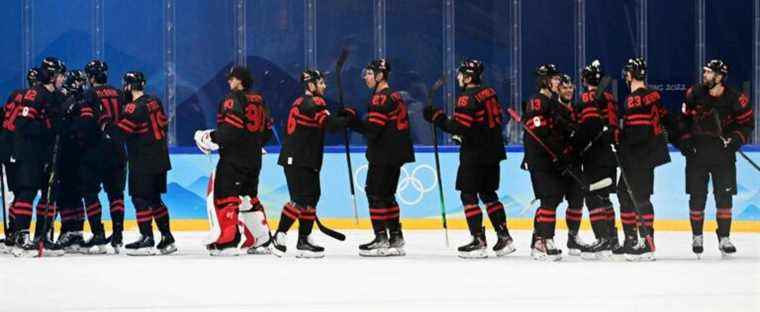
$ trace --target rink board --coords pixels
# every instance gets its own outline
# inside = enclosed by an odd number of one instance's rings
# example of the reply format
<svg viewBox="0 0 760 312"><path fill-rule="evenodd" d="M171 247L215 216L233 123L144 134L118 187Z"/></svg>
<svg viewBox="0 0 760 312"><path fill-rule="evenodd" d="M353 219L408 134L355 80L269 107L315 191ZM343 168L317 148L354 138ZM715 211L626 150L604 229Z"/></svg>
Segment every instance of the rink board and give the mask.
<svg viewBox="0 0 760 312"><path fill-rule="evenodd" d="M203 230L207 228L205 198L209 174L218 159L218 155L205 156L189 148L174 148L171 155L172 167L168 177L168 192L164 198L171 212L174 227L183 230ZM328 147L325 155L321 178L321 196L318 207L319 218L340 228L369 228L366 196L363 190L367 171L367 164L363 148L352 148L352 158L358 215L361 221L358 225L354 224L345 153L343 147ZM402 169L397 195L405 227L424 229L440 228L441 208L435 176L434 155L429 147L416 147L416 162L405 165ZM661 230L689 230L688 196L684 192L684 175L685 159L677 152L671 152L672 162L656 169L654 203L656 214L656 227ZM511 228L529 228L537 203L530 204L534 198L528 172L519 168L523 156L522 149L509 147L507 160L501 163L501 184L498 193L507 211ZM734 198L734 231L760 232L760 175L748 162L737 156L738 194ZM289 199L288 192L282 167L277 164L277 149L268 147L269 153L263 157L263 164L260 177L259 196L269 216L274 219L278 218L282 207ZM441 172L447 214L452 228L465 228L463 210L458 193L454 188L458 162L457 148L445 147L440 154ZM714 226L715 206L711 195L708 200L706 215L708 230ZM760 162L760 148L747 148L744 152L756 162ZM128 198L126 212L127 220L134 221L134 211ZM564 215L564 204L557 212L561 220ZM613 201L618 208L616 197L612 195ZM586 220L589 212L583 211ZM557 222L561 228L565 222ZM105 196L100 194L105 203Z"/></svg>

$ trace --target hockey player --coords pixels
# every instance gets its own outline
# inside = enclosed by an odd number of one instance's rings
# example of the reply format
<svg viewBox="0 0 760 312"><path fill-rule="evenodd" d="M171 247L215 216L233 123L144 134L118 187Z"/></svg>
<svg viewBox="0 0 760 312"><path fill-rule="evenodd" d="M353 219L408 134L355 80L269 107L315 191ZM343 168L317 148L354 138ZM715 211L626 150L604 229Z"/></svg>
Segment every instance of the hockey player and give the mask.
<svg viewBox="0 0 760 312"><path fill-rule="evenodd" d="M483 65L479 60L469 59L462 62L458 69L457 82L461 92L457 100L453 118L448 118L442 110L427 106L423 111L425 119L444 131L461 137L460 162L457 174L456 186L463 204L469 230L472 237L471 242L458 248L459 256L465 258L487 258L485 233L482 224L482 212L479 206L479 200L485 205L488 216L497 234L497 242L492 248L497 256L507 255L515 251L513 240L508 231L504 206L500 201L496 192L499 186L500 176L500 163L506 156L501 130L506 122L502 118L502 110L494 89L482 85Z"/></svg>
<svg viewBox="0 0 760 312"><path fill-rule="evenodd" d="M251 254L269 252L270 234L267 226L264 208L258 198L258 188L262 157L261 149L271 136L271 122L262 95L250 90L252 79L248 70L243 67L233 67L227 76L230 92L219 104L216 130L205 130L196 132L196 139L201 147L206 150L220 148L220 159L216 168L214 182L214 205L220 230L220 234L216 241L206 246L212 255L229 254L237 254L239 244L241 240L241 234L238 229L239 215L244 224L246 240L241 247ZM242 200L249 201L249 209L240 210ZM256 238L253 233L259 234Z"/></svg>
<svg viewBox="0 0 760 312"><path fill-rule="evenodd" d="M84 126L92 124L93 129L98 127L94 124L95 112L84 100L84 86L86 82L86 77L83 71L72 70L67 72L66 79L63 85L62 92L65 96L62 118L59 119L60 147L59 157L56 172L57 181L55 195L55 201L60 213L62 223L61 232L57 244L67 253L88 253L91 246L87 246L82 234L85 214L81 189L81 181L78 170L83 148L88 142L82 136ZM96 239L102 231L102 223L89 218L91 228Z"/></svg>
<svg viewBox="0 0 760 312"><path fill-rule="evenodd" d="M719 240L719 249L723 255L730 255L736 252L736 248L729 239L732 216L732 196L737 193L735 155L737 150L746 143L754 128L753 110L746 96L725 84L725 80L728 74L728 65L720 60L710 60L703 66L703 81L687 90L682 110L682 124L684 132L680 139L679 146L681 151L686 158L686 192L690 195L689 206L693 237L692 250L699 258L703 251L703 231L704 213L708 189L707 183L711 176L717 212L716 216L718 227L716 232Z"/></svg>
<svg viewBox="0 0 760 312"><path fill-rule="evenodd" d="M108 84L108 64L96 59L89 62L85 67L87 81L90 87L84 95L86 105L94 111L94 117L89 119L85 118L80 131L82 139L86 141L83 145L84 149L79 166L79 174L82 184L81 190L87 210L88 219L91 223L100 223L102 208L98 195L101 190L101 185L107 195L112 227L112 234L108 239L103 235L95 235L87 246L97 246L97 250L103 250L102 246L109 241L115 252L119 253L123 243L124 213L124 191L126 183L126 172L127 158L124 143L119 136L113 136L103 133L101 129L112 128L123 116L124 98L120 91Z"/></svg>
<svg viewBox="0 0 760 312"><path fill-rule="evenodd" d="M125 95L128 100L121 117L114 127L107 123L103 125L107 135L114 136L120 136L115 140L125 140L127 147L129 192L136 210L136 216L141 237L136 241L125 246L128 255L154 255L154 246L162 254L170 254L176 252L175 241L170 230L170 222L168 209L161 199L161 194L166 192L166 184L167 172L171 169L166 132L168 121L159 99L144 93L146 81L142 72L131 71L124 74L123 78ZM162 236L161 240L156 246L153 238L152 221L155 221Z"/></svg>
<svg viewBox="0 0 760 312"><path fill-rule="evenodd" d="M610 145L613 141L613 136L619 132L617 117L617 103L611 93L607 92L599 93L598 89L604 73L597 59L582 70L582 79L587 91L580 95L580 102L576 107L576 114L579 124L576 148L580 148L582 152L581 157L583 169L583 175L587 181L596 181L606 178L615 181L617 172L615 160ZM597 240L585 250L589 257L601 258L610 256L613 248L618 248L617 230L615 226L615 213L609 195L615 188L614 184L608 187L585 194L585 201L589 211L592 229Z"/></svg>
<svg viewBox="0 0 760 312"><path fill-rule="evenodd" d="M530 173L535 197L540 200L540 205L534 218L534 231L531 254L534 259L541 260L561 260L561 250L557 248L554 239L556 220L556 210L563 197L569 195L573 188L568 188L566 176L576 163L574 153L571 146L565 137L569 130L567 118L563 117L560 105L553 97L558 90L560 83L560 74L553 64L546 64L538 67L536 71L538 93L530 98L526 104L522 119L527 129L531 131L533 135L526 131L524 135L525 163Z"/></svg>
<svg viewBox="0 0 760 312"><path fill-rule="evenodd" d="M19 115L25 92L35 86L37 82L39 71L37 68L30 68L27 73L27 89L14 90L9 97L2 109L3 121L0 130L0 160L3 166L3 173L7 183L5 186L6 192L11 193L15 192L15 184L16 162L13 153L13 149L15 130L15 121ZM6 206L11 208L8 212L8 222L7 226L4 230L5 238L0 240L8 251L14 246L13 232L14 224L14 216L11 202L4 202L2 209L6 209ZM5 198L6 201L11 199Z"/></svg>
<svg viewBox="0 0 760 312"><path fill-rule="evenodd" d="M414 161L414 156L409 128L407 108L400 94L391 90L388 81L391 70L390 64L384 59L378 59L370 62L364 69L363 76L366 85L372 92L366 119L352 119L350 127L367 137L366 157L368 161L368 169L365 189L368 199L370 216L375 237L372 241L359 246L359 255L364 256L405 256L403 235L400 220L400 211L395 195L402 165ZM347 112L353 116L353 110L348 108Z"/></svg>
<svg viewBox="0 0 760 312"><path fill-rule="evenodd" d="M557 88L557 100L558 104L557 109L554 114L554 120L560 128L562 140L571 144L567 147L572 150L567 152L575 154L581 150L579 140L580 140L578 123L583 116L581 111L577 111L573 102L575 91L575 86L568 75L562 74L560 77L560 83ZM565 190L564 198L568 206L566 212L566 224L568 228L568 237L566 245L568 249L568 254L572 256L580 256L582 252L587 250L588 246L579 239L578 234L583 213L583 198L582 186L573 177L568 174L564 174L562 178L563 186ZM580 158L574 157L569 169L578 171L581 167Z"/></svg>
<svg viewBox="0 0 760 312"><path fill-rule="evenodd" d="M54 144L53 120L57 118L58 110L61 106L61 96L57 90L61 88L64 81L66 68L61 60L51 57L46 57L40 65L39 83L25 92L18 115L15 120L14 151L14 157L16 161L16 198L13 206L15 242L13 253L16 257L36 255L40 243L43 251L42 256L59 256L64 253L55 242L50 241L49 236L45 233L53 216L53 210L47 206L46 197L48 175L52 169L51 163L54 150ZM37 194L40 190L44 190L37 206L37 220L34 243L30 238L29 229L32 213L32 205Z"/></svg>
<svg viewBox="0 0 760 312"><path fill-rule="evenodd" d="M619 141L618 155L621 160L621 170L630 186L624 181L618 184L617 194L621 205L621 217L625 238L623 247L612 252L619 255L624 254L627 259L649 261L654 260L655 247L653 234L654 208L650 200L654 184L654 169L671 161L666 143L665 130L672 134L677 130L666 109L662 106L660 93L647 87L645 83L647 68L644 58L628 59L623 71L624 79L630 90L630 94L624 102L621 117L624 121ZM637 237L638 230L642 230L643 241L639 241Z"/></svg>
<svg viewBox="0 0 760 312"><path fill-rule="evenodd" d="M321 193L320 186L320 171L322 164L325 131L333 132L345 127L348 118L343 113L339 118L330 114L324 96L326 88L324 77L318 70L308 69L301 74L300 80L304 87L304 95L295 100L290 110L287 123L286 135L277 163L283 167L290 195L290 201L283 208L278 226L274 235L272 252L276 255L282 257L286 252L286 233L295 221L299 220L298 239L296 247L296 257L313 258L320 258L324 256L324 248L314 244L310 236L316 217L316 208Z"/></svg>

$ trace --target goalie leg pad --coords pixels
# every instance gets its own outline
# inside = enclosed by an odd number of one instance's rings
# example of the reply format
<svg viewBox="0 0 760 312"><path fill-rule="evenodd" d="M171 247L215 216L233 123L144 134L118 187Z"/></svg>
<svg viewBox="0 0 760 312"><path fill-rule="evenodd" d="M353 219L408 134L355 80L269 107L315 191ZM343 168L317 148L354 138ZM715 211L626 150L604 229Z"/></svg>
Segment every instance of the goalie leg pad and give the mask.
<svg viewBox="0 0 760 312"><path fill-rule="evenodd" d="M232 197L219 198L215 199L216 213L217 218L221 232L216 241L217 244L221 245L233 241L239 232L237 227L238 221L238 211L240 203L240 198L236 196L230 196Z"/></svg>
<svg viewBox="0 0 760 312"><path fill-rule="evenodd" d="M270 237L270 231L268 225L266 216L263 209L252 208L247 210L241 210L239 216L239 224L245 237L245 241L241 247L244 248L260 247L268 242Z"/></svg>

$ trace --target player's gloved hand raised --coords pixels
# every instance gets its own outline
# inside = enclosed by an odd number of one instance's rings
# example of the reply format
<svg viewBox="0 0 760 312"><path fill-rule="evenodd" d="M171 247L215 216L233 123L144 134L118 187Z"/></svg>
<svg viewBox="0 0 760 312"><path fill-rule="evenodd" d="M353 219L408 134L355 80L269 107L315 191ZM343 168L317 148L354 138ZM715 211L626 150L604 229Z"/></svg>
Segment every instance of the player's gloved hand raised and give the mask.
<svg viewBox="0 0 760 312"><path fill-rule="evenodd" d="M199 130L195 132L194 137L197 146L203 153L208 154L213 151L218 150L219 148L218 144L213 142L210 135L213 130Z"/></svg>
<svg viewBox="0 0 760 312"><path fill-rule="evenodd" d="M435 108L431 105L427 105L423 110L423 118L428 122L432 123L436 123L444 118L445 118L445 114L442 109L436 108Z"/></svg>

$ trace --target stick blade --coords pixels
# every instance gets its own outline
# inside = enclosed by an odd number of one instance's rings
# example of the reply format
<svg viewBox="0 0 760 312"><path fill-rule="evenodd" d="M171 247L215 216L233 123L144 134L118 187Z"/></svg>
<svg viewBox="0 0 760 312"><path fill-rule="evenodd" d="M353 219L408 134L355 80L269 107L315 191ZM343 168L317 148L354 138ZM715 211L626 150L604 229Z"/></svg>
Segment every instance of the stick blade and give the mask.
<svg viewBox="0 0 760 312"><path fill-rule="evenodd" d="M594 191L606 188L612 185L612 179L608 177L593 183L589 186L589 191Z"/></svg>

